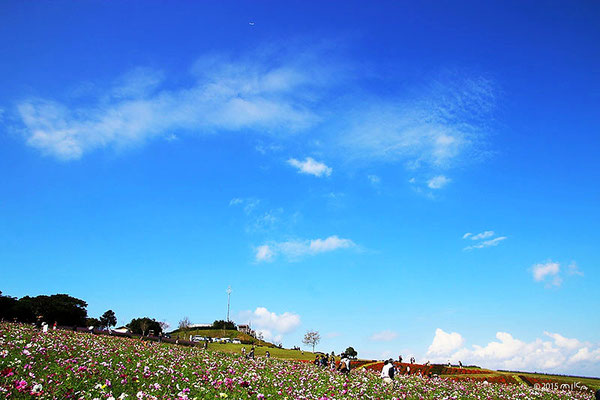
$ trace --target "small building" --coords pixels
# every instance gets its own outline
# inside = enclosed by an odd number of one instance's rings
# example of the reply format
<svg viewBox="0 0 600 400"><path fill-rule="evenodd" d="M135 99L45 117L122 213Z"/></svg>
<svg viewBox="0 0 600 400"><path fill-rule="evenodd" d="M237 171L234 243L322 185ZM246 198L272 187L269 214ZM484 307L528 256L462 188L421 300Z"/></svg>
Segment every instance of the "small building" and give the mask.
<svg viewBox="0 0 600 400"><path fill-rule="evenodd" d="M212 324L190 324L188 328L193 329L202 329L211 328L212 326Z"/></svg>
<svg viewBox="0 0 600 400"><path fill-rule="evenodd" d="M251 335L252 331L252 330L249 325L238 325L237 328L237 330L241 332L246 334Z"/></svg>
<svg viewBox="0 0 600 400"><path fill-rule="evenodd" d="M130 329L124 326L113 329L112 331L118 333L126 334L131 332Z"/></svg>

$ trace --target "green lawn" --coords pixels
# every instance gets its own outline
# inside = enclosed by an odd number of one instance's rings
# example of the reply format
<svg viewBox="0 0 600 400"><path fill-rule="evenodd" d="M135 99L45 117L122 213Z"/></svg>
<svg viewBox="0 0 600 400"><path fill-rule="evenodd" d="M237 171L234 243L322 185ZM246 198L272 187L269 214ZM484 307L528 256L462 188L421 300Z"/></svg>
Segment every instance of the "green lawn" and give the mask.
<svg viewBox="0 0 600 400"><path fill-rule="evenodd" d="M286 349L282 349L275 347L255 346L255 357L264 357L267 350L270 352L271 357L282 359L297 360L314 360L316 354L311 352ZM247 352L249 352L253 345L235 344L231 344L211 343L207 346L209 350L240 354L243 347L245 347Z"/></svg>

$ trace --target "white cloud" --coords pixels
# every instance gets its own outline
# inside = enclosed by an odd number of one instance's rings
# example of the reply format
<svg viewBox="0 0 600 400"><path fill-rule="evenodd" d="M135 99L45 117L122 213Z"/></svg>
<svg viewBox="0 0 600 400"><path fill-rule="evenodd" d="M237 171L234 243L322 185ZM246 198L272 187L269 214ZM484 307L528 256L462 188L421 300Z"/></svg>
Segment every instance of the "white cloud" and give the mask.
<svg viewBox="0 0 600 400"><path fill-rule="evenodd" d="M314 255L322 253L334 251L340 249L355 247L356 245L352 240L343 238L333 235L324 239L300 240L295 240L280 242L271 242L257 247L255 255L256 261L267 261L272 259L276 254L282 254L292 261L306 255ZM267 258L263 258L263 254L268 254Z"/></svg>
<svg viewBox="0 0 600 400"><path fill-rule="evenodd" d="M559 275L560 269L560 264L556 262L549 261L549 262L543 264L541 263L535 264L532 268L533 277L535 281L539 282L544 281L546 277Z"/></svg>
<svg viewBox="0 0 600 400"><path fill-rule="evenodd" d="M254 54L252 58L232 60L222 57L205 57L196 63L194 81L187 86L167 89L164 72L141 68L126 74L93 101L70 104L52 100L31 98L18 104L18 112L24 127L27 144L61 160L78 159L88 152L105 147L122 148L141 143L156 137L172 135L173 130L205 134L221 131L248 130L263 134L289 134L313 126L319 119L308 107L318 98L316 88L331 85L319 76L323 74L316 65L312 67L305 57L297 57L292 61L273 58L266 54L261 56Z"/></svg>
<svg viewBox="0 0 600 400"><path fill-rule="evenodd" d="M488 238L494 235L494 231L485 231L478 234L476 234L470 237L471 240L480 240ZM463 239L465 238L464 236Z"/></svg>
<svg viewBox="0 0 600 400"><path fill-rule="evenodd" d="M256 150L264 153L281 149L285 139L302 132L319 138L305 137L304 143L319 144L319 152L359 165L356 161L403 163L408 169L425 168L436 171L449 168L458 163L477 159L491 124L496 98L494 83L482 77L453 74L442 74L397 95L383 97L376 93L364 93L363 76L351 72L354 60L340 61L327 45L306 47L298 46L282 51L283 45L269 44L269 48L263 47L235 57L217 54L202 56L183 79L181 71L164 71L146 68L137 68L110 83L98 82L93 87L106 89L66 100L58 98L28 98L17 105L22 131L28 145L58 159L71 160L103 148L122 149L160 138L183 138L185 134L202 135L243 131L260 137ZM313 165L304 168L319 176L331 175L331 167Z"/></svg>
<svg viewBox="0 0 600 400"><path fill-rule="evenodd" d="M379 176L371 174L372 175L368 175L367 177L371 183L371 184L376 185L380 184L381 180Z"/></svg>
<svg viewBox="0 0 600 400"><path fill-rule="evenodd" d="M428 352L434 362L445 362L449 359L453 362L462 361L463 363L479 365L483 367L499 369L557 372L566 373L572 373L574 368L581 370L597 370L600 365L600 347L571 338L567 338L557 333L544 332L544 335L553 340L545 340L538 338L530 342L523 341L506 332L497 332L495 341L489 342L486 346L474 345L470 348L462 347L462 342L457 346L458 339L463 337L456 333L457 339L448 346L436 346L439 328L430 348L439 349L439 351ZM440 337L445 338L445 334Z"/></svg>
<svg viewBox="0 0 600 400"><path fill-rule="evenodd" d="M299 315L291 312L286 312L279 314L270 311L264 307L258 307L253 311L244 311L240 313L240 320L246 323L250 323L255 330L263 332L266 337L272 338L279 334L284 335L292 332L298 328L301 323L301 319Z"/></svg>
<svg viewBox="0 0 600 400"><path fill-rule="evenodd" d="M477 249L496 246L501 242L506 239L508 238L504 236L501 237L499 237L489 240L478 243L477 244L465 247L464 250L468 250Z"/></svg>
<svg viewBox="0 0 600 400"><path fill-rule="evenodd" d="M579 348L583 345L579 340L567 338L557 333L544 332L545 335L553 339L555 343L558 347L563 347L572 350Z"/></svg>
<svg viewBox="0 0 600 400"><path fill-rule="evenodd" d="M432 344L429 347L427 353L428 355L441 356L447 355L458 348L463 345L464 341L463 337L459 334L455 332L451 333L448 333L437 327L435 334Z"/></svg>
<svg viewBox="0 0 600 400"><path fill-rule="evenodd" d="M440 175L432 178L427 182L428 187L432 189L439 189L443 187L448 184L451 180L445 176L444 175Z"/></svg>
<svg viewBox="0 0 600 400"><path fill-rule="evenodd" d="M473 235L472 233L468 232L469 233L465 233L462 238L463 239L465 239Z"/></svg>
<svg viewBox="0 0 600 400"><path fill-rule="evenodd" d="M260 262L265 261L271 261L274 255L274 253L271 249L269 245L261 245L256 248L256 252L255 257L256 261Z"/></svg>
<svg viewBox="0 0 600 400"><path fill-rule="evenodd" d="M229 205L230 206L242 206L243 204L243 209L246 215L252 214L254 210L258 207L261 202L260 199L258 199L250 197L251 198L234 198L230 200Z"/></svg>
<svg viewBox="0 0 600 400"><path fill-rule="evenodd" d="M584 276L583 272L580 270L575 262L571 262L567 269L566 273L562 271L560 263L552 261L547 261L549 262L534 264L531 269L531 270L534 281L539 282L544 282L547 288L552 287L557 287L561 286L565 278L569 278L575 276Z"/></svg>
<svg viewBox="0 0 600 400"><path fill-rule="evenodd" d="M317 161L310 157L306 157L305 161L300 161L296 159L292 158L287 161L290 165L298 169L299 173L308 174L320 177L324 175L326 176L330 176L332 172L332 168L328 167L326 164Z"/></svg>
<svg viewBox="0 0 600 400"><path fill-rule="evenodd" d="M568 267L568 274L571 275L575 275L583 277L584 275L584 274L579 268L577 264L574 261L570 263Z"/></svg>
<svg viewBox="0 0 600 400"><path fill-rule="evenodd" d="M383 101L364 99L362 107L354 107L357 111L342 120L349 125L342 130L346 133L338 138L336 149L340 147L346 150L341 153L344 157L369 161L403 161L409 169L427 166L438 168L446 168L468 155L476 154L480 139L485 134L489 124L489 116L495 105L495 90L491 81L481 78L468 78L448 75L441 77L432 84L420 90L420 95L412 97L404 97Z"/></svg>
<svg viewBox="0 0 600 400"><path fill-rule="evenodd" d="M600 348L590 351L589 347L582 347L574 354L568 359L568 364L574 364L583 362L587 362L600 363Z"/></svg>
<svg viewBox="0 0 600 400"><path fill-rule="evenodd" d="M385 331L378 332L373 334L370 338L370 340L375 341L392 341L397 338L398 334L396 332L389 330L383 330Z"/></svg>

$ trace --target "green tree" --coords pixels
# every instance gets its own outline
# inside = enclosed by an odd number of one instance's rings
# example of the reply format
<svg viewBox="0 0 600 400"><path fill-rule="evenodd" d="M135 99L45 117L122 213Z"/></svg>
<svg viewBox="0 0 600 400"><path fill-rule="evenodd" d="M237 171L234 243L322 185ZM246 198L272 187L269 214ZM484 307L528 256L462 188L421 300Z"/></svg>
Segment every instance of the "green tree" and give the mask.
<svg viewBox="0 0 600 400"><path fill-rule="evenodd" d="M150 330L154 331L154 334L157 335L162 332L162 329L159 322L158 323L155 319L151 319L147 317L142 317L144 318L139 318L133 319L130 323L126 325L131 331L133 333L134 333L146 336Z"/></svg>
<svg viewBox="0 0 600 400"><path fill-rule="evenodd" d="M348 347L345 351L345 353L348 357L352 358L356 358L358 354L356 350L352 347Z"/></svg>
<svg viewBox="0 0 600 400"><path fill-rule="evenodd" d="M17 300L6 296L0 296L0 315L4 318L16 318L19 322L31 323L36 321L38 317L50 324L56 322L60 325L77 326L85 326L87 315L87 303L83 300L72 297L66 294L56 294L50 296L42 295L34 297L25 296Z"/></svg>
<svg viewBox="0 0 600 400"><path fill-rule="evenodd" d="M231 321L217 320L213 322L213 328L216 329L223 329L232 330L236 329L236 327L235 323Z"/></svg>
<svg viewBox="0 0 600 400"><path fill-rule="evenodd" d="M86 318L86 326L89 327L91 326L95 328L99 328L101 325L101 323L99 319L95 318Z"/></svg>
<svg viewBox="0 0 600 400"><path fill-rule="evenodd" d="M100 325L104 327L108 328L117 324L117 319L113 310L107 310L100 318Z"/></svg>
<svg viewBox="0 0 600 400"><path fill-rule="evenodd" d="M8 296L2 295L2 293L0 290L0 319L13 320L16 316L16 311L15 307L18 301L16 298Z"/></svg>

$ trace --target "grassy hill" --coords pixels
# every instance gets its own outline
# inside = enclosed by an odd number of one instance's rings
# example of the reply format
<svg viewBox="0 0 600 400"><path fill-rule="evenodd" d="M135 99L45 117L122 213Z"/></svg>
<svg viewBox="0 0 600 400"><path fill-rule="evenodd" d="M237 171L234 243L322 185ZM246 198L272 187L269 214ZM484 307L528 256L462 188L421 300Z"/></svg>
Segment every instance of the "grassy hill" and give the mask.
<svg viewBox="0 0 600 400"><path fill-rule="evenodd" d="M189 340L190 336L198 335L203 337L239 339L243 344L275 348L278 347L269 342L257 339L249 335L236 330L218 329L191 329L179 330L179 329L170 333L171 337L185 340Z"/></svg>

